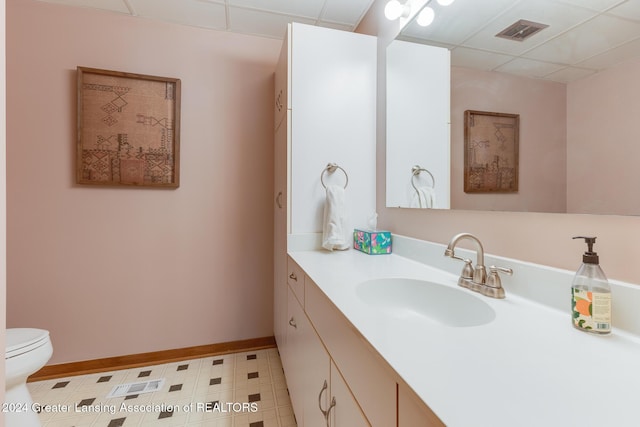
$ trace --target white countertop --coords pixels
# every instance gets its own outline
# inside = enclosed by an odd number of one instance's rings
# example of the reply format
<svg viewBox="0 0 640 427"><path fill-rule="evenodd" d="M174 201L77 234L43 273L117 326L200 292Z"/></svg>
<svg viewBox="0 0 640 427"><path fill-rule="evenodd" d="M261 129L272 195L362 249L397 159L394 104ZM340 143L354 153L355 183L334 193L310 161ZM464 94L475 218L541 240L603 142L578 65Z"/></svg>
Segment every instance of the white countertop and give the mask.
<svg viewBox="0 0 640 427"><path fill-rule="evenodd" d="M615 330L609 336L596 336L578 331L572 328L570 314L508 293L505 300L490 299L457 286L457 275L393 254L372 256L353 250L342 252L331 252L316 250L301 250L288 253L399 375L449 427L470 427L577 426L619 427L640 425L640 342L632 335L620 333ZM356 286L363 281L382 277L401 277L427 280L450 286L478 296L495 310L496 318L486 325L469 327L453 327L441 325L419 316L396 317L371 307L359 299L356 293Z"/></svg>

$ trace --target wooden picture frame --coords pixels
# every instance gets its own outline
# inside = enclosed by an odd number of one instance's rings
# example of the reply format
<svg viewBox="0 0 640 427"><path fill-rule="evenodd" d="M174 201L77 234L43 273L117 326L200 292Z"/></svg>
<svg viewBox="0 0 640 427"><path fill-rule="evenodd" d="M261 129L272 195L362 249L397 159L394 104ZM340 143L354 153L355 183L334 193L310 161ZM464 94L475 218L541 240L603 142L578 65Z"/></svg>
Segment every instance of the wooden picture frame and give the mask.
<svg viewBox="0 0 640 427"><path fill-rule="evenodd" d="M77 67L77 129L76 180L78 184L102 186L164 187L179 188L180 105L181 83L179 79L153 76L83 67Z"/></svg>
<svg viewBox="0 0 640 427"><path fill-rule="evenodd" d="M464 193L505 193L518 191L519 139L519 114L513 114L466 110L464 118Z"/></svg>

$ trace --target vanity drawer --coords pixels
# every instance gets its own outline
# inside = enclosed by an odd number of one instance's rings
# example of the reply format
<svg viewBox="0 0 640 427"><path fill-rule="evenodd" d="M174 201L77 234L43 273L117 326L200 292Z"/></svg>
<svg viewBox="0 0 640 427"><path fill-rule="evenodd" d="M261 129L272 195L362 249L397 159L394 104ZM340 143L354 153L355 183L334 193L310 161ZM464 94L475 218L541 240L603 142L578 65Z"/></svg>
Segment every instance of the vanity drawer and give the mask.
<svg viewBox="0 0 640 427"><path fill-rule="evenodd" d="M287 282L293 291L301 306L304 307L305 296L304 281L304 272L289 256L287 259Z"/></svg>
<svg viewBox="0 0 640 427"><path fill-rule="evenodd" d="M305 276L305 310L310 320L367 418L373 426L396 426L396 382L394 373L381 357L324 294L310 278Z"/></svg>

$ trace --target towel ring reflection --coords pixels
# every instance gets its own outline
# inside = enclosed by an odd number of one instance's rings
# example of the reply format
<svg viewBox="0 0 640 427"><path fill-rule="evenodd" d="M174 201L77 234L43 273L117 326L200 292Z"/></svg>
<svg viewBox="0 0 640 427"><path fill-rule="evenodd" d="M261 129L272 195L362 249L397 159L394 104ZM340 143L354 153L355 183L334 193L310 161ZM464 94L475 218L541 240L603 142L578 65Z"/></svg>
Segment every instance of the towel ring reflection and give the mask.
<svg viewBox="0 0 640 427"><path fill-rule="evenodd" d="M420 175L421 172L425 172L431 177L432 183L432 187L435 188L435 179L432 173L426 169L419 166L420 165L416 165L412 167L412 171L411 184L416 192L418 192L414 179L415 177Z"/></svg>
<svg viewBox="0 0 640 427"><path fill-rule="evenodd" d="M333 173L338 169L339 169L344 173L346 181L345 182L344 188L346 189L349 181L348 175L344 169L335 163L328 163L325 169L324 168L321 174L321 182L322 186L326 189L327 188L324 182L324 175L326 172Z"/></svg>

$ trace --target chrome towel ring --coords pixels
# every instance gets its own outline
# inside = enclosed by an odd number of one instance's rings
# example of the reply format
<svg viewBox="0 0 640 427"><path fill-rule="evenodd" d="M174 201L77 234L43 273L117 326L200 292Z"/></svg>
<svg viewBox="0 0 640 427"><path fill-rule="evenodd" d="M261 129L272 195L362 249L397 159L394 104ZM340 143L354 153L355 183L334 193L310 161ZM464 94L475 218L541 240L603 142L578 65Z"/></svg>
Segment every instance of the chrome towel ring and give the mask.
<svg viewBox="0 0 640 427"><path fill-rule="evenodd" d="M324 175L326 172L333 173L338 169L339 169L344 173L346 181L345 182L344 188L346 189L349 181L348 175L344 169L335 163L328 163L325 169L324 168L321 174L321 182L322 186L326 189L327 188L324 181Z"/></svg>
<svg viewBox="0 0 640 427"><path fill-rule="evenodd" d="M414 179L415 177L420 175L421 172L425 172L431 177L432 183L432 187L435 188L435 179L432 173L426 169L419 166L420 165L416 165L411 168L412 172L411 183L413 187L416 191L417 192L418 190L415 184Z"/></svg>

